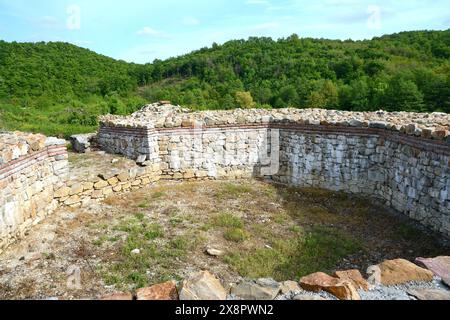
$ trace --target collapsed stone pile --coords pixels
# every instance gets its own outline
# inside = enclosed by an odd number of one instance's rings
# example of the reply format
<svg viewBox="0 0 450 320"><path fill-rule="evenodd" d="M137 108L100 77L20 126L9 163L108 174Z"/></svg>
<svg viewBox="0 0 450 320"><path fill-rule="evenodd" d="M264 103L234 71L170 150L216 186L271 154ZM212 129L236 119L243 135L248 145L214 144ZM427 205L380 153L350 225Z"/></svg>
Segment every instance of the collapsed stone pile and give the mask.
<svg viewBox="0 0 450 320"><path fill-rule="evenodd" d="M135 294L124 292L119 292L103 297L102 300L251 300L372 300L394 299L425 300L450 300L450 257L439 257L430 259L418 258L415 264L403 259L389 260L377 265L369 267L368 272L371 276L366 280L358 270L338 271L331 276L325 273L319 272L303 277L298 281L285 281L281 283L269 278L253 280L249 279L244 279L238 283L230 285L228 290L224 288L220 280L207 271L202 271L192 274L178 285L176 281L172 281L137 290Z"/></svg>
<svg viewBox="0 0 450 320"><path fill-rule="evenodd" d="M128 117L108 115L100 117L101 124L105 126L130 127L151 129L156 128L169 128L203 126L241 125L245 124L250 125L273 123L293 123L305 125L320 125L365 128L385 129L419 137L428 138L450 142L449 134L450 126L450 114L442 113L429 113L387 112L383 111L373 112L353 112L317 109L292 109L294 108L268 110L264 109L241 109L218 111L208 111L192 112L187 109L164 102L147 105L140 110Z"/></svg>

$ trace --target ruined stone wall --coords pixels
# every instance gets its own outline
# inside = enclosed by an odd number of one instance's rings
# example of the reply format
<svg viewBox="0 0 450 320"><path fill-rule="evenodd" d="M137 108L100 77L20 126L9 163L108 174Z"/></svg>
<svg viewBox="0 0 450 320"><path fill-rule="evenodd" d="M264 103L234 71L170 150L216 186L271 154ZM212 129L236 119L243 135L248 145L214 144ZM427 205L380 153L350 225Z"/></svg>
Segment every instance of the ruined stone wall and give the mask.
<svg viewBox="0 0 450 320"><path fill-rule="evenodd" d="M153 129L147 130L145 135L138 138L140 128L133 132L130 128L124 129L120 127L101 127L98 136L98 140L103 150L119 154L136 159L140 156L144 156L144 165L159 164L162 179L219 179L248 178L252 177L261 165L261 161L267 153L268 130L266 126L236 126L234 127L208 128L197 129L193 128L179 128ZM121 150L121 146L127 147Z"/></svg>
<svg viewBox="0 0 450 320"><path fill-rule="evenodd" d="M316 130L316 132L300 127L296 129L288 129L281 132L280 172L272 178L280 182L300 186L318 187L361 194L380 199L387 205L428 227L450 237L450 186L449 173L450 153L446 145L415 138L388 133L379 130L355 132L343 130L332 132Z"/></svg>
<svg viewBox="0 0 450 320"><path fill-rule="evenodd" d="M254 176L263 176L279 182L300 186L311 186L362 194L383 200L387 205L397 210L450 238L449 163L450 165L450 116L446 114L428 114L375 112L357 113L314 109L310 110L287 109L277 110L248 110L189 112L179 107L155 104L146 107L129 117L106 116L102 118L99 136L100 145L105 149L134 158L143 157L147 164L159 163L164 179L201 179L240 178Z"/></svg>
<svg viewBox="0 0 450 320"><path fill-rule="evenodd" d="M54 198L55 186L59 183L66 181L68 165L65 141L52 138L47 138L41 135L37 135L18 133L2 133L0 137L0 252L9 244L18 239L23 237L26 231L46 217L57 207L58 203Z"/></svg>
<svg viewBox="0 0 450 320"><path fill-rule="evenodd" d="M159 158L164 179L182 179L207 178L218 179L249 178L255 175L255 169L261 165L261 157L263 157L263 150L267 137L267 129L263 127L248 128L244 127L230 127L228 128L207 128L199 130L194 129L162 130L157 133Z"/></svg>
<svg viewBox="0 0 450 320"><path fill-rule="evenodd" d="M145 167L135 166L131 168L125 168L119 171L112 170L107 173L99 173L99 175L91 179L88 178L81 181L71 179L61 184L54 193L54 197L58 202L59 206L64 207L79 207L88 203L93 200L102 200L116 193L121 193L139 189L149 185L160 180L161 174L158 164L152 164Z"/></svg>

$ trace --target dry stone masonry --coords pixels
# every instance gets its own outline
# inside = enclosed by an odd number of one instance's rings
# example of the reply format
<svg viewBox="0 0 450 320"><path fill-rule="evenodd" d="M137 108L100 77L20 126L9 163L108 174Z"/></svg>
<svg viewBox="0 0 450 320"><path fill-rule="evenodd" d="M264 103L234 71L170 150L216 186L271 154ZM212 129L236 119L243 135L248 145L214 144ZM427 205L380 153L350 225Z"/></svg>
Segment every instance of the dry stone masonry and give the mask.
<svg viewBox="0 0 450 320"><path fill-rule="evenodd" d="M0 133L0 252L9 244L15 240L23 237L26 231L56 209L58 202L53 198L56 186L67 179L67 171L68 165L65 141L54 138L47 138L41 135L17 133Z"/></svg>
<svg viewBox="0 0 450 320"><path fill-rule="evenodd" d="M450 115L441 113L426 114L373 112L346 112L314 109L244 110L192 112L186 109L166 103L157 103L148 106L128 117L101 116L98 135L85 135L71 139L78 152L87 152L94 146L113 154L121 154L136 161L132 166L77 180L70 175L66 141L40 135L20 133L0 133L0 252L9 244L22 237L28 229L60 206L78 207L92 200L104 199L112 194L138 189L163 179L187 180L248 178L260 176L288 185L318 187L361 194L380 199L393 208L450 238L450 181L449 176L450 154Z"/></svg>
<svg viewBox="0 0 450 320"><path fill-rule="evenodd" d="M98 142L105 151L121 154L133 159L144 165L159 165L163 179L229 179L262 176L278 182L299 186L311 186L362 194L380 199L393 208L448 237L450 236L450 182L449 175L450 153L450 115L443 113L426 114L399 112L349 112L313 109L244 110L195 112L165 103L156 103L148 106L128 117L110 115L101 117Z"/></svg>

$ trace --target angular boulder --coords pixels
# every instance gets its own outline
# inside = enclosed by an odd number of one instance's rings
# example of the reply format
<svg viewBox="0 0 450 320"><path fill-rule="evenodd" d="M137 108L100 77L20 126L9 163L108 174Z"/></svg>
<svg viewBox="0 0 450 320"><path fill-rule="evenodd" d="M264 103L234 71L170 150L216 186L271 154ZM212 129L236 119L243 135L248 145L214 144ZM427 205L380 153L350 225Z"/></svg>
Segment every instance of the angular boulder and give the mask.
<svg viewBox="0 0 450 320"><path fill-rule="evenodd" d="M232 288L231 293L242 299L247 300L274 300L279 293L281 289L281 285L273 279L260 279L255 281L246 280L242 281L236 286Z"/></svg>
<svg viewBox="0 0 450 320"><path fill-rule="evenodd" d="M418 299L419 300L450 300L450 291L437 289L416 289L414 290L410 290L409 289L408 294Z"/></svg>
<svg viewBox="0 0 450 320"><path fill-rule="evenodd" d="M96 136L96 133L89 133L91 134L86 134L74 135L70 137L70 140L72 147L73 150L78 153L85 153L90 151L91 143L92 139Z"/></svg>
<svg viewBox="0 0 450 320"><path fill-rule="evenodd" d="M317 292L324 291L328 292L336 297L341 300L361 300L360 296L356 289L350 281L342 280L328 275L322 272L318 272L305 277L301 278L300 285L304 290L308 291Z"/></svg>
<svg viewBox="0 0 450 320"><path fill-rule="evenodd" d="M157 300L163 301L178 300L178 293L175 281L170 281L165 283L159 284L146 288L139 289L136 294L138 300L156 301Z"/></svg>
<svg viewBox="0 0 450 320"><path fill-rule="evenodd" d="M225 300L227 296L227 293L220 282L220 281L207 271L202 271L192 275L187 279L183 280L182 288L179 295L180 300Z"/></svg>
<svg viewBox="0 0 450 320"><path fill-rule="evenodd" d="M379 268L380 283L386 286L398 285L413 281L422 282L431 282L433 279L433 272L426 269L420 267L404 259L397 259L395 260L388 260L376 266Z"/></svg>
<svg viewBox="0 0 450 320"><path fill-rule="evenodd" d="M360 289L366 291L370 290L369 289L369 283L364 279L359 270L353 269L354 270L339 271L335 272L334 277L339 278L337 279L343 280L350 281L356 289Z"/></svg>
<svg viewBox="0 0 450 320"><path fill-rule="evenodd" d="M119 292L108 295L107 295L101 298L101 300L116 301L122 301L133 300L133 297L131 293Z"/></svg>
<svg viewBox="0 0 450 320"><path fill-rule="evenodd" d="M422 266L427 269L431 271L437 276L443 279L446 278L450 278L450 256L440 256L438 257L425 259L427 258L417 258L415 262L420 266Z"/></svg>
<svg viewBox="0 0 450 320"><path fill-rule="evenodd" d="M147 155L142 155L142 154L138 156L136 160L136 162L138 165L142 165L146 162L147 158Z"/></svg>
<svg viewBox="0 0 450 320"><path fill-rule="evenodd" d="M281 293L283 294L287 294L293 292L298 292L302 290L299 284L300 283L298 283L294 281L286 281L281 283Z"/></svg>

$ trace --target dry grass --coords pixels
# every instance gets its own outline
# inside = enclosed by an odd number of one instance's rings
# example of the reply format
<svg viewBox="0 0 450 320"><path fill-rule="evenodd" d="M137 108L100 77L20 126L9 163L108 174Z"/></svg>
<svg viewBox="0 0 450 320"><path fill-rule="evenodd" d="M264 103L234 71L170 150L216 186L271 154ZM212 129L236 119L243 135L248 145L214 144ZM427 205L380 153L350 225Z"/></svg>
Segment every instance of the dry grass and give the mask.
<svg viewBox="0 0 450 320"><path fill-rule="evenodd" d="M300 276L318 271L331 272L344 269L357 268L364 272L368 264L377 263L387 258L399 258L413 259L418 256L449 255L450 250L439 245L433 237L387 213L383 207L361 198L342 193L318 189L289 188L258 181L245 181L229 182L208 181L187 183L167 182L122 195L109 197L98 208L77 210L77 219L70 221L62 221L58 229L58 239L45 256L46 272L52 269L52 280L65 273L61 269L61 261L76 261L84 267L86 287L99 288L99 293L104 293L104 285L114 286L114 290L131 290L173 279L182 279L193 270L206 269L219 276L227 283L235 282L239 277L272 277L278 280L297 280ZM225 251L225 255L219 258L211 257L204 253L207 246ZM35 281L39 290L54 292L44 286L45 282ZM26 273L16 276L24 278L32 276L35 269L28 268ZM63 279L55 282L56 289L65 290ZM8 297L21 295L15 291L8 293ZM132 254L134 249L140 249L140 254ZM24 293L34 295L24 287ZM93 294L87 291L76 294Z"/></svg>

